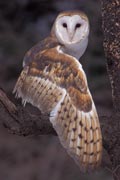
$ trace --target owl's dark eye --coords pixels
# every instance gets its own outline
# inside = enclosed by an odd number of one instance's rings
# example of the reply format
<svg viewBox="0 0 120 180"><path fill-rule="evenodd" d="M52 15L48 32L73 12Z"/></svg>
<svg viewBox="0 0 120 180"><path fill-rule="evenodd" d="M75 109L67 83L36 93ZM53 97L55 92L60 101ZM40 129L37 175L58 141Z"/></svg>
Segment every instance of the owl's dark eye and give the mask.
<svg viewBox="0 0 120 180"><path fill-rule="evenodd" d="M63 23L63 27L66 28L67 28L67 24L65 23Z"/></svg>
<svg viewBox="0 0 120 180"><path fill-rule="evenodd" d="M75 29L82 27L81 26L80 22L79 24L78 22L75 27Z"/></svg>

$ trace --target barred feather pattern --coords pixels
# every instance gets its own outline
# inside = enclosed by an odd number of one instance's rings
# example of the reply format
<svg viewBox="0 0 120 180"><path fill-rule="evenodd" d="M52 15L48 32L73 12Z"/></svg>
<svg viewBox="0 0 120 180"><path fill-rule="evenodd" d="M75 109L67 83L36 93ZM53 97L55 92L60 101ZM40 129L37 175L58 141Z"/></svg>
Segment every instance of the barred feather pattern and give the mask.
<svg viewBox="0 0 120 180"><path fill-rule="evenodd" d="M92 111L87 113L77 110L75 106L72 103L70 98L68 94L65 94L62 99L60 103L58 103L58 104L51 113L51 115L50 120L58 134L61 142L62 144L67 150L71 157L73 157L80 168L83 172L92 170L99 166L101 159L102 144L101 133L98 118L94 104L93 103Z"/></svg>

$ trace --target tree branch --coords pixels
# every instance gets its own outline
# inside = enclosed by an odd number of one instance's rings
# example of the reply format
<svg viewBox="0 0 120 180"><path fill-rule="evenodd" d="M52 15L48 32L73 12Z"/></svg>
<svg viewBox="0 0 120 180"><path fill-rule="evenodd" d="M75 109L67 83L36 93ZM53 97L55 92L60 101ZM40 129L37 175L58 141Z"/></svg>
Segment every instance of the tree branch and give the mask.
<svg viewBox="0 0 120 180"><path fill-rule="evenodd" d="M12 102L10 100L2 89L0 89L0 121L4 127L6 127L11 133L24 136L42 134L51 134L56 135L56 133L52 127L52 125L49 121L48 118L49 117L44 115L39 111L37 111L37 109L32 107L32 111L26 108L24 108L18 105L17 106Z"/></svg>

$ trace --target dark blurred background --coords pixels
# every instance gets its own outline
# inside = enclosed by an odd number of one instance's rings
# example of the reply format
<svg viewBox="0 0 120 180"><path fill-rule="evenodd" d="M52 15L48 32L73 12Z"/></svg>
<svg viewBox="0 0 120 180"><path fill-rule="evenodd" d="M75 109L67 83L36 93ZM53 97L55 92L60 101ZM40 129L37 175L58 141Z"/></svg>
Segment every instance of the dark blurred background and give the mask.
<svg viewBox="0 0 120 180"><path fill-rule="evenodd" d="M109 81L106 70L104 53L102 44L103 40L103 37L101 25L101 10L100 1L90 0L13 0L9 1L5 0L0 0L0 72L0 86L12 97L11 93L21 70L22 70L22 61L26 51L39 41L46 37L49 33L54 20L59 12L66 10L76 9L84 11L89 16L91 30L90 33L89 44L86 53L80 60L87 75L88 79L88 83L96 104L98 111L100 115L110 114L112 108L111 91ZM28 137L19 137L8 133L7 130L0 128L0 180L62 180L60 179L67 180L89 180L87 179L96 180L112 180L110 173L106 170L101 169L100 171L89 175L80 175L79 169L61 146L57 137L50 136Z"/></svg>

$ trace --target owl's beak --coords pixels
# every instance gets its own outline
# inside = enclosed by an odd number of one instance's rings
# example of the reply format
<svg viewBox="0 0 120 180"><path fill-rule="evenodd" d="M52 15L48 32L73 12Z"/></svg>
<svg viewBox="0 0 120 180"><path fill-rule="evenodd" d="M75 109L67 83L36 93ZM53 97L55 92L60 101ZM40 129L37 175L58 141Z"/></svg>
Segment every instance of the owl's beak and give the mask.
<svg viewBox="0 0 120 180"><path fill-rule="evenodd" d="M69 28L68 32L69 36L69 40L72 42L75 32L74 29L74 27L71 22L71 26Z"/></svg>
<svg viewBox="0 0 120 180"><path fill-rule="evenodd" d="M71 42L73 39L74 33L70 33L69 37Z"/></svg>
<svg viewBox="0 0 120 180"><path fill-rule="evenodd" d="M71 42L73 40L74 32L73 31L71 32L69 32L69 38Z"/></svg>

